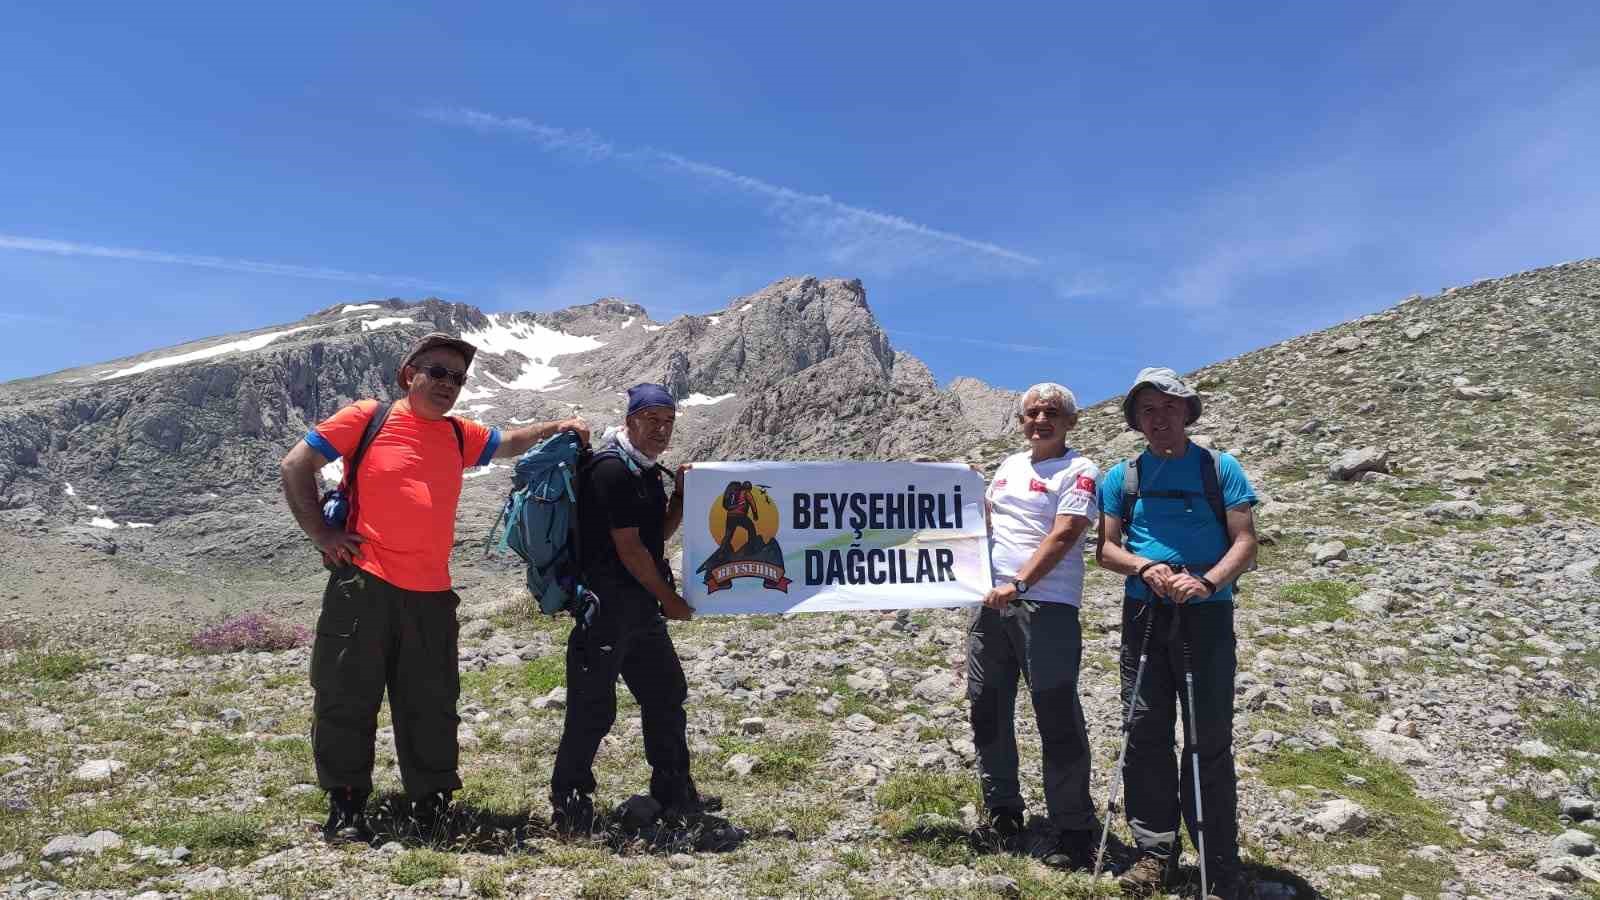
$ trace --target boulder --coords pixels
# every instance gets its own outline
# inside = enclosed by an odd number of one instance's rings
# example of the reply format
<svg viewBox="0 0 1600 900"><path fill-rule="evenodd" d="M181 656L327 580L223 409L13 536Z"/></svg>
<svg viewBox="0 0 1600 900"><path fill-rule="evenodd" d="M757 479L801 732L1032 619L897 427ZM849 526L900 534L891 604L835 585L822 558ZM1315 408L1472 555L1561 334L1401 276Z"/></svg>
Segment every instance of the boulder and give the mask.
<svg viewBox="0 0 1600 900"><path fill-rule="evenodd" d="M1389 454L1387 450L1369 446L1364 448L1345 450L1336 460L1329 464L1327 472L1330 480L1347 481L1364 472L1373 472L1388 473Z"/></svg>
<svg viewBox="0 0 1600 900"><path fill-rule="evenodd" d="M1437 520L1453 520L1462 521L1482 518L1485 513L1484 508L1475 501L1469 500L1438 501L1424 508L1424 515Z"/></svg>
<svg viewBox="0 0 1600 900"><path fill-rule="evenodd" d="M1358 736L1364 745L1377 756L1399 765L1407 766L1428 764L1434 757L1419 740L1402 735L1372 729L1360 732Z"/></svg>
<svg viewBox="0 0 1600 900"><path fill-rule="evenodd" d="M1337 798L1324 802L1314 809L1310 816L1310 825L1316 830L1329 835L1343 834L1350 835L1361 833L1368 826L1369 818L1364 808L1348 799Z"/></svg>

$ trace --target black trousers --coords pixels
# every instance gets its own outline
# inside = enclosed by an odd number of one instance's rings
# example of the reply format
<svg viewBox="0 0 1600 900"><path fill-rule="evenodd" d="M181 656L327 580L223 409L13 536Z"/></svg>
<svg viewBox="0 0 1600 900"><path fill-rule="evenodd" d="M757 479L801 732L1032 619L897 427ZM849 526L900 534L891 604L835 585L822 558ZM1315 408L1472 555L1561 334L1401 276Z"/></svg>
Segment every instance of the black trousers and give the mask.
<svg viewBox="0 0 1600 900"><path fill-rule="evenodd" d="M433 792L459 790L456 704L460 690L457 659L459 598L453 591L421 592L403 590L348 564L331 575L324 594L311 656L310 678L314 691L312 745L319 785L327 790L349 787L357 794L371 793L377 716L386 687L389 696L399 768L405 792L413 801Z"/></svg>
<svg viewBox="0 0 1600 900"><path fill-rule="evenodd" d="M1154 605L1125 597L1120 661L1123 713L1126 717L1147 623L1150 627L1148 658L1143 673L1123 772L1127 818L1139 851L1165 859L1174 853L1180 814L1195 840L1193 751L1198 750L1208 866L1238 865L1236 779L1232 740L1236 653L1232 603L1226 602L1187 604L1180 613L1173 605ZM1193 744L1186 739L1180 767L1173 758L1174 731L1180 709L1188 709L1184 655L1186 642L1194 681Z"/></svg>
<svg viewBox="0 0 1600 900"><path fill-rule="evenodd" d="M614 723L616 715L616 680L620 676L640 705L645 753L652 770L650 795L665 807L686 806L699 801L691 775L686 730L687 681L657 603L639 590L613 589L598 594L599 602L588 624L577 623L569 636L566 657L567 708L551 782L552 803L559 806L574 794L588 796L597 788L592 765L601 742Z"/></svg>

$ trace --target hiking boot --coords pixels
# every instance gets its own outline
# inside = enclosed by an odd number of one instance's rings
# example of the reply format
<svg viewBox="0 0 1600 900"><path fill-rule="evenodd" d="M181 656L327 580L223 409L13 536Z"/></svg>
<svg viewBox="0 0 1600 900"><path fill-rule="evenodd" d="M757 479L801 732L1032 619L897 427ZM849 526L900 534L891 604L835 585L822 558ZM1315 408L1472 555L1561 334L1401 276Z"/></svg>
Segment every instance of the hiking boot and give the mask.
<svg viewBox="0 0 1600 900"><path fill-rule="evenodd" d="M373 838L373 833L368 823L365 812L367 794L356 794L350 787L329 790L329 816L323 828L323 839L330 844L369 843Z"/></svg>
<svg viewBox="0 0 1600 900"><path fill-rule="evenodd" d="M1002 808L991 811L988 825L1000 838L1011 838L1022 834L1026 828L1024 811L1019 809Z"/></svg>
<svg viewBox="0 0 1600 900"><path fill-rule="evenodd" d="M431 833L448 823L451 798L451 791L434 791L411 803L410 823L417 832L423 834Z"/></svg>
<svg viewBox="0 0 1600 900"><path fill-rule="evenodd" d="M1134 864L1118 878L1118 885L1125 896L1141 898L1150 897L1167 886L1169 879L1169 866L1167 860L1150 854L1141 855Z"/></svg>
<svg viewBox="0 0 1600 900"><path fill-rule="evenodd" d="M723 808L722 798L717 796L702 796L692 793L689 798L666 805L660 813L660 817L664 822L680 824L700 818L709 813L720 812Z"/></svg>
<svg viewBox="0 0 1600 900"><path fill-rule="evenodd" d="M1042 857L1044 864L1051 867L1066 870L1089 871L1094 868L1096 851L1095 842L1095 833L1091 830L1065 830L1054 835L1050 845Z"/></svg>
<svg viewBox="0 0 1600 900"><path fill-rule="evenodd" d="M985 820L969 834L969 843L979 852L994 852L1004 849L1008 844L1016 841L1026 830L1024 810L1001 807L986 811Z"/></svg>
<svg viewBox="0 0 1600 900"><path fill-rule="evenodd" d="M1252 886L1242 870L1236 867L1218 867L1211 876L1212 882L1208 892L1205 896L1205 900L1245 900L1253 896Z"/></svg>
<svg viewBox="0 0 1600 900"><path fill-rule="evenodd" d="M574 792L564 798L558 799L552 798L552 826L559 835L569 837L592 834L595 823L595 817L592 799L586 795Z"/></svg>

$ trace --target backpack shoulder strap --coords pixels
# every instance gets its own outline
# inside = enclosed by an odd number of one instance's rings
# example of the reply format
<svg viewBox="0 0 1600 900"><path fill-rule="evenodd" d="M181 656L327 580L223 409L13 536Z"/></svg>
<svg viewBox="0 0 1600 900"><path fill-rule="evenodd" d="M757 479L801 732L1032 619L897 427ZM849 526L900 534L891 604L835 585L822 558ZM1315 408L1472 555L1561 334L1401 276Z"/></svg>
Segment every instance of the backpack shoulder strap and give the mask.
<svg viewBox="0 0 1600 900"><path fill-rule="evenodd" d="M607 445L590 453L587 465L591 466L599 461L603 457L612 456L622 461L629 472L636 477L642 475L643 471L635 461L625 452L615 445Z"/></svg>
<svg viewBox="0 0 1600 900"><path fill-rule="evenodd" d="M356 449L350 458L345 473L345 478L352 491L355 487L357 471L369 448L382 428L393 406L388 402L379 402L371 415Z"/></svg>
<svg viewBox="0 0 1600 900"><path fill-rule="evenodd" d="M1122 486L1121 516L1123 532L1126 536L1132 517L1134 505L1138 497L1139 489L1139 455L1125 459Z"/></svg>
<svg viewBox="0 0 1600 900"><path fill-rule="evenodd" d="M1226 511L1220 486L1221 478L1221 453L1203 448L1198 448L1209 457L1209 465L1202 463L1201 468L1202 489L1206 501L1226 534L1227 528Z"/></svg>
<svg viewBox="0 0 1600 900"><path fill-rule="evenodd" d="M464 447L464 435L463 430L458 420L452 416L446 416L454 432L458 447L458 451L464 463L465 460Z"/></svg>

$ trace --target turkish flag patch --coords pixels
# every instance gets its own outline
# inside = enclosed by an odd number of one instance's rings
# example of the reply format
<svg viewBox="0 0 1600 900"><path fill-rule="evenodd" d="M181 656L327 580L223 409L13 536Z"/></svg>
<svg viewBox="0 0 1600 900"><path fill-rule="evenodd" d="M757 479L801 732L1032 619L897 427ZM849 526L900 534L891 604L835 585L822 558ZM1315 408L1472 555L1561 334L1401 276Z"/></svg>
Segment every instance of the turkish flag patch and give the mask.
<svg viewBox="0 0 1600 900"><path fill-rule="evenodd" d="M1081 474L1076 477L1075 488L1090 493L1094 492L1096 486L1094 480L1085 475Z"/></svg>
<svg viewBox="0 0 1600 900"><path fill-rule="evenodd" d="M1002 489L1006 486L1007 482L1005 478L999 478L994 484L995 489Z"/></svg>
<svg viewBox="0 0 1600 900"><path fill-rule="evenodd" d="M1048 487L1046 483L1036 478L1031 478L1029 484L1029 488L1030 492L1035 492L1044 493L1048 492Z"/></svg>

